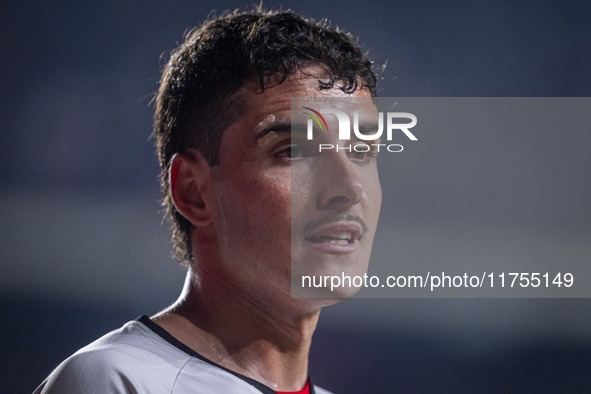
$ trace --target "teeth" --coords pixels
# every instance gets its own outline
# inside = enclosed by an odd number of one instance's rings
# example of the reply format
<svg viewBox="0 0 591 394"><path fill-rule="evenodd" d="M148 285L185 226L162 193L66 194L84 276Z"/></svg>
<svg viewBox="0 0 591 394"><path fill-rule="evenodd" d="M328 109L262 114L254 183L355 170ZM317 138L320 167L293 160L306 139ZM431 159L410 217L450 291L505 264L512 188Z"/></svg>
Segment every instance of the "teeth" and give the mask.
<svg viewBox="0 0 591 394"><path fill-rule="evenodd" d="M329 234L326 236L333 238L335 238L343 240L348 240L352 238L352 235L350 231L343 231L341 232Z"/></svg>
<svg viewBox="0 0 591 394"><path fill-rule="evenodd" d="M317 241L322 243L339 244L345 245L351 242L353 237L351 231L341 231L343 232L338 232L326 234L321 236L317 238Z"/></svg>
<svg viewBox="0 0 591 394"><path fill-rule="evenodd" d="M349 242L349 241L345 239L346 240L324 240L323 243L338 244L348 244Z"/></svg>
<svg viewBox="0 0 591 394"><path fill-rule="evenodd" d="M353 232L349 231L341 231L337 232L324 234L314 237L309 238L309 240L315 243L323 243L338 244L345 245L354 242Z"/></svg>

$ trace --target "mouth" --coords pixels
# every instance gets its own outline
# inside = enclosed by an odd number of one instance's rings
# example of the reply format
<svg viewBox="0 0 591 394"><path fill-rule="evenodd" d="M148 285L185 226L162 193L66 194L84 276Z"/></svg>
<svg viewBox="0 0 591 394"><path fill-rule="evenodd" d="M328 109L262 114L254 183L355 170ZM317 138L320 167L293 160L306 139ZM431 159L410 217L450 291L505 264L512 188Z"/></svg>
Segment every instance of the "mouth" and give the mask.
<svg viewBox="0 0 591 394"><path fill-rule="evenodd" d="M357 237L356 237L352 231L336 231L334 232L330 232L326 234L323 234L316 236L307 237L307 240L313 243L323 243L345 245L350 244L354 242Z"/></svg>
<svg viewBox="0 0 591 394"><path fill-rule="evenodd" d="M321 250L327 251L333 253L350 253L357 249L364 230L360 223L356 221L341 221L328 223L316 228L305 237L306 240Z"/></svg>

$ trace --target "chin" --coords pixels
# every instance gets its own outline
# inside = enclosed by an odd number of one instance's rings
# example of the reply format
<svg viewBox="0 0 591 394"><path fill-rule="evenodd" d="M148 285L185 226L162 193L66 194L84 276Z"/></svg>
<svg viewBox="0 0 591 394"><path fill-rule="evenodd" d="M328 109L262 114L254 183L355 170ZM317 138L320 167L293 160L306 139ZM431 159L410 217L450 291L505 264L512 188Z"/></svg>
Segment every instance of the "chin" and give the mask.
<svg viewBox="0 0 591 394"><path fill-rule="evenodd" d="M309 274L295 274L292 276L291 289L291 296L295 299L312 299L323 300L328 305L339 303L347 299L352 298L361 290L361 287L353 286L343 285L343 276L357 276L365 274L366 269L356 269L353 275L349 269L346 273L341 270L337 273L308 275Z"/></svg>
<svg viewBox="0 0 591 394"><path fill-rule="evenodd" d="M301 314L304 315L313 314L318 312L324 308L339 304L348 299L349 298L330 298L314 297L312 298L293 298L292 300L298 305L297 309L299 309Z"/></svg>

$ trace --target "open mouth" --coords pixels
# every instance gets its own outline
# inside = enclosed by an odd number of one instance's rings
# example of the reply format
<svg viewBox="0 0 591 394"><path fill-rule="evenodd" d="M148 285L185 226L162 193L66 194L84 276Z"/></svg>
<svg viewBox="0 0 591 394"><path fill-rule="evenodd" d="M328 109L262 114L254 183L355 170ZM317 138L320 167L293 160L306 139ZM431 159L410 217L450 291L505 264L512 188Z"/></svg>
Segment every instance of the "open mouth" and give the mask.
<svg viewBox="0 0 591 394"><path fill-rule="evenodd" d="M355 238L351 231L342 231L338 232L335 232L323 235L309 237L308 240L313 243L318 243L339 244L344 245L353 243Z"/></svg>

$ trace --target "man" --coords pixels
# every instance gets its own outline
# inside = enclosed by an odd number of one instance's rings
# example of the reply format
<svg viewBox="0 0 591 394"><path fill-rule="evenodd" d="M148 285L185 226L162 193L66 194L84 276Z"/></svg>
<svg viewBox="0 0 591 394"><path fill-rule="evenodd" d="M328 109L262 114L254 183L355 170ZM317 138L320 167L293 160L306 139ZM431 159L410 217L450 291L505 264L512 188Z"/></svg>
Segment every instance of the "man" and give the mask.
<svg viewBox="0 0 591 394"><path fill-rule="evenodd" d="M290 290L291 259L318 272L329 272L334 265L366 267L379 213L381 194L374 155L337 151L324 155L310 154L290 135L291 97L309 97L319 100L354 97L371 98L374 94L376 80L369 61L350 37L321 23L309 22L289 12L252 12L224 15L189 33L165 68L156 102L155 133L161 166L164 201L173 222L173 239L176 258L189 268L182 294L172 306L151 318L143 316L80 350L59 366L35 392L256 393L292 392L327 393L311 384L308 374L308 353L321 308L338 301L324 298L292 298Z"/></svg>

